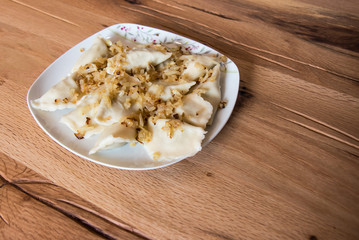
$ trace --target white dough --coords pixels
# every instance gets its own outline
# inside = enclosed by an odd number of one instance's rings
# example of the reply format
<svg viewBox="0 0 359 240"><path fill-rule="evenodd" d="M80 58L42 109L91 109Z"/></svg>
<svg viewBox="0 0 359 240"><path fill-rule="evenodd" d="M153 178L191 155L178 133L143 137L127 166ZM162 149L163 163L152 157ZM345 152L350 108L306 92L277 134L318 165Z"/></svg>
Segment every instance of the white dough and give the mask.
<svg viewBox="0 0 359 240"><path fill-rule="evenodd" d="M152 158L160 161L164 161L175 160L184 158L189 157L194 155L201 150L201 143L204 138L206 132L200 127L196 127L186 123L181 123L181 126L174 133L173 137L171 139L168 135L168 132L163 129L167 121L176 121L181 122L178 120L158 119L155 126L150 120L149 127L152 132L152 141L144 143L144 147Z"/></svg>
<svg viewBox="0 0 359 240"><path fill-rule="evenodd" d="M96 123L107 126L113 124L117 122L120 122L125 118L135 113L139 110L139 108L137 104L133 104L129 109L126 109L123 104L128 97L120 97L120 96L116 98L118 99L113 100L110 107L104 100L101 101L94 119L95 119Z"/></svg>
<svg viewBox="0 0 359 240"><path fill-rule="evenodd" d="M212 115L213 109L212 104L207 101L205 101L202 97L195 93L191 93L183 97L183 106L176 108L176 112L180 114L183 114L183 120L188 123L199 127L205 128L208 122Z"/></svg>
<svg viewBox="0 0 359 240"><path fill-rule="evenodd" d="M137 48L139 49L130 50L126 55L126 60L127 64L123 64L119 61L120 54L108 59L107 72L107 73L111 74L115 74L117 66L122 64L125 69L128 71L132 69L139 68L147 68L150 64L154 66L155 66L165 61L169 58L171 57L172 53L166 52L168 53L162 53L164 52L153 50L155 49L143 48Z"/></svg>
<svg viewBox="0 0 359 240"><path fill-rule="evenodd" d="M218 63L213 69L213 73L211 77L207 81L203 83L198 86L198 89L201 89L205 91L202 95L203 99L211 103L213 107L213 113L211 118L209 121L208 125L211 125L215 114L218 108L218 106L221 100L220 79L220 66Z"/></svg>
<svg viewBox="0 0 359 240"><path fill-rule="evenodd" d="M94 42L91 47L82 54L77 61L74 66L72 72L76 72L79 68L81 66L91 63L93 63L97 58L102 57L106 57L108 53L108 49L104 39L102 37L98 36L99 37L95 38Z"/></svg>
<svg viewBox="0 0 359 240"><path fill-rule="evenodd" d="M179 58L186 61L190 61L197 62L204 66L208 68L211 68L217 64L218 64L218 61L216 61L216 57L212 56L204 55L184 55Z"/></svg>
<svg viewBox="0 0 359 240"><path fill-rule="evenodd" d="M48 111L54 111L67 108L72 108L76 106L76 104L71 102L74 92L78 91L79 88L74 80L72 76L68 76L56 84L52 87L42 96L38 99L31 101L32 106L37 109ZM63 102L66 97L69 101L67 103ZM57 98L60 102L54 102Z"/></svg>
<svg viewBox="0 0 359 240"><path fill-rule="evenodd" d="M205 74L205 68L209 69L218 64L215 57L203 55L184 55L179 58L184 61L184 63L186 67L187 68L183 71L182 76L187 80L192 81L197 80L197 79Z"/></svg>
<svg viewBox="0 0 359 240"><path fill-rule="evenodd" d="M106 127L106 129L101 133L94 146L90 151L89 154L93 154L101 150L110 149L114 148L119 147L129 142L135 142L136 134L136 129L134 128L127 127L124 125L120 123L116 123L114 124Z"/></svg>
<svg viewBox="0 0 359 240"><path fill-rule="evenodd" d="M171 57L172 53L166 52L168 53L162 53L164 52L153 50L155 49L143 48L138 48L140 49L135 49L128 52L126 57L128 64L126 67L127 69L131 69L139 67L141 68L145 68L151 64L155 66L165 61L169 58Z"/></svg>
<svg viewBox="0 0 359 240"><path fill-rule="evenodd" d="M80 132L84 134L83 138L88 138L95 134L101 133L104 129L104 126L98 125L94 120L98 107L99 97L97 93L92 93L94 94L87 95L83 98L77 108L70 112L66 114L61 118L60 122L66 125L75 133ZM89 124L86 123L89 122Z"/></svg>
<svg viewBox="0 0 359 240"><path fill-rule="evenodd" d="M196 84L196 82L195 81L179 84L169 84L165 82L159 81L151 85L148 91L152 94L157 95L159 95L161 100L166 101L167 101L171 98L172 98L173 91L175 90L182 94L186 94L192 86Z"/></svg>

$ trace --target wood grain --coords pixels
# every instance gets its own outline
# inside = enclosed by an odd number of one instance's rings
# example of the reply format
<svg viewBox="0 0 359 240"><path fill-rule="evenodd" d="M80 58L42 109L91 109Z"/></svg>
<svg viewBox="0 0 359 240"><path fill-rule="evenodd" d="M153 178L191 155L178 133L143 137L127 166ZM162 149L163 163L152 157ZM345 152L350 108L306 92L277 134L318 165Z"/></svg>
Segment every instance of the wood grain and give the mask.
<svg viewBox="0 0 359 240"><path fill-rule="evenodd" d="M0 119L1 199L0 220L1 234L6 238L77 237L90 238L211 239L359 239L359 233L359 98L359 9L354 0L340 3L330 0L308 1L290 0L201 1L197 0L168 1L160 0L98 1L90 0L49 2L44 0L4 0L0 5L0 103ZM103 28L121 22L133 22L167 30L201 41L228 56L238 65L241 75L241 87L238 100L229 122L219 135L198 154L170 167L151 171L123 171L100 166L75 156L55 143L36 125L26 106L26 94L33 81L49 64L78 42Z"/></svg>
<svg viewBox="0 0 359 240"><path fill-rule="evenodd" d="M0 219L1 239L11 239L15 238L19 239L38 238L46 239L53 238L59 239L63 238L70 239L100 239L104 238L109 239L147 239L147 237L138 232L132 227L119 221L116 217L100 209L63 188L58 186L21 164L1 153L0 156L0 178L1 182L0 189Z"/></svg>

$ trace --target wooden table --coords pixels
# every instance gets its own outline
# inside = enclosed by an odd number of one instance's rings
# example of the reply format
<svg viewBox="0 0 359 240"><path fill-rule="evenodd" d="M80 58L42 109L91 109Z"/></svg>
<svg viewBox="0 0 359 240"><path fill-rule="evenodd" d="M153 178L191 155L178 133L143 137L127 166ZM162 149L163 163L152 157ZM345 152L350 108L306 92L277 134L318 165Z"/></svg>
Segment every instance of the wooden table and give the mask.
<svg viewBox="0 0 359 240"><path fill-rule="evenodd" d="M310 0L249 0L239 1L193 0L171 1L128 0L124 1L66 0L59 1L35 0L0 0L0 7L0 239L7 239L236 239L359 239L359 5L357 1ZM240 69L241 83L239 98L229 122L218 136L197 155L166 168L149 171L127 171L104 167L78 157L59 146L44 133L32 118L26 103L26 94L32 83L47 66L72 46L105 27L122 22L132 22L159 28L190 37L212 47L233 59Z"/></svg>

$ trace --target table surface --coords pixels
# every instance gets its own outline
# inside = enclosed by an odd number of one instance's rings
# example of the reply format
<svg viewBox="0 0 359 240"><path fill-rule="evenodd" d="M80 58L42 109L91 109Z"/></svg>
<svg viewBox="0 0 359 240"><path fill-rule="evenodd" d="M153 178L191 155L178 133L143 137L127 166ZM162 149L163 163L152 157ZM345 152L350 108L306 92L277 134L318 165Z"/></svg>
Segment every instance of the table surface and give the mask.
<svg viewBox="0 0 359 240"><path fill-rule="evenodd" d="M359 4L354 0L343 1L325 0L281 0L207 1L193 0L171 1L127 0L123 1L67 0L56 1L38 0L2 0L0 6L0 202L0 239L11 239L197 239L359 239L359 233ZM122 22L131 22L159 28L186 36L210 46L231 58L239 67L241 78L239 97L229 122L215 139L196 155L169 167L148 171L130 171L108 168L77 157L57 144L40 129L28 110L26 96L28 89L41 72L51 63L74 45L103 28Z"/></svg>

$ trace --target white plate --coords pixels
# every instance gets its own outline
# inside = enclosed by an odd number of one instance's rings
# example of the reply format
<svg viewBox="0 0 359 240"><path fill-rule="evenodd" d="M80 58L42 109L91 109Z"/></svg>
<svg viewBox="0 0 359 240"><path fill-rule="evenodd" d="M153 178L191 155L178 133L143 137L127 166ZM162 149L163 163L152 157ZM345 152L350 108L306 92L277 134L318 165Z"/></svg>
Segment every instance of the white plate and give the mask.
<svg viewBox="0 0 359 240"><path fill-rule="evenodd" d="M71 110L64 110L52 112L43 111L35 109L31 106L30 102L40 97L56 83L69 74L74 64L81 54L80 49L88 49L92 44L94 39L97 35L101 35L106 39L116 41L124 37L139 43L162 42L179 42L194 53L211 53L218 54L218 52L211 48L195 41L176 34L150 27L128 23L123 23L108 27L93 35L84 40L69 50L55 61L37 78L28 91L27 100L28 106L34 118L41 128L53 139L62 146L77 155L81 157L102 165L116 168L134 170L143 170L159 168L170 165L181 160L166 162L152 161L140 143L135 146L126 145L122 147L97 153L93 155L88 154L90 148L94 145L96 138L78 140L71 131L63 124L59 123L61 116ZM218 110L212 125L206 129L208 132L202 144L203 147L210 142L220 131L224 126L229 118L235 105L239 88L239 74L237 66L229 59L226 63L222 65L221 85L222 99L228 101L226 108Z"/></svg>

